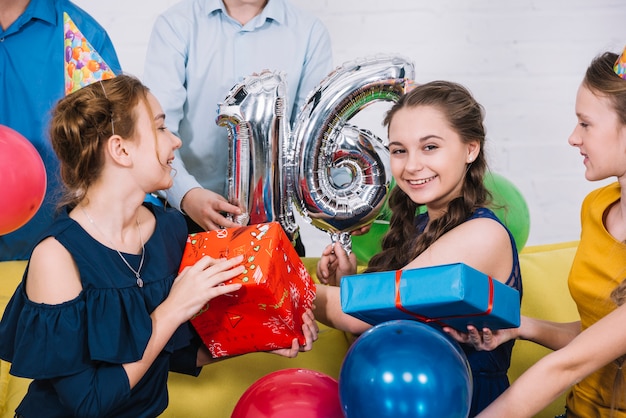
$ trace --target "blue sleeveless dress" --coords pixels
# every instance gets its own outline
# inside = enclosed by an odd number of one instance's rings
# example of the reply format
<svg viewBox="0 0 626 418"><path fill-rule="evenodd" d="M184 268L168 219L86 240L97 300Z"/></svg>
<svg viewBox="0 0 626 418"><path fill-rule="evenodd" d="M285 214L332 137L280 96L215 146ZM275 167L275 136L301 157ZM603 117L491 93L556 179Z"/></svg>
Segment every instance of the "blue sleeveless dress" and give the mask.
<svg viewBox="0 0 626 418"><path fill-rule="evenodd" d="M473 387L472 402L469 417L473 417L485 408L510 386L507 373L510 366L511 354L515 341L511 340L501 345L493 351L478 351L468 344L461 344L463 350L467 357L471 368L473 380ZM479 208L467 220L482 218L492 219L499 223L507 230L513 251L513 264L511 272L506 282L507 285L518 290L522 297L522 281L517 248L513 237L511 233L492 211L486 208ZM416 223L419 233L423 232L428 222L428 216L425 212L417 217Z"/></svg>
<svg viewBox="0 0 626 418"><path fill-rule="evenodd" d="M181 326L138 384L131 391L127 376L121 365L141 359L152 331L151 313L168 295L178 270L187 235L185 220L179 212L145 203L157 219L154 233L145 244L145 259L141 274L144 284L141 289L137 286L135 277L116 252L95 240L63 210L45 236L55 237L72 255L80 273L83 290L75 299L56 305L38 304L29 300L24 289L25 275L9 303L0 324L0 358L12 363L11 370L12 375L34 379L17 410L21 416L38 418L83 416L94 417L154 417L163 412L168 403L167 380L169 369L197 376L196 359L199 340L188 323ZM123 254L131 265L138 268L140 255Z"/></svg>

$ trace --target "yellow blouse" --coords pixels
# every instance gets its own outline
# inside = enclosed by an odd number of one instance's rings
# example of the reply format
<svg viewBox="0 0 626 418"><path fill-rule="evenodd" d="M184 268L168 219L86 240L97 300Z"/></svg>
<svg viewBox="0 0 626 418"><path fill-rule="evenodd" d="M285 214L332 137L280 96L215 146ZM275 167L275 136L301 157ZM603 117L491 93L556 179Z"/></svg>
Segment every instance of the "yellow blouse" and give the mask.
<svg viewBox="0 0 626 418"><path fill-rule="evenodd" d="M616 308L615 304L610 299L610 293L626 276L626 244L617 240L609 234L604 224L604 218L609 208L620 199L620 187L618 183L613 183L590 193L584 200L581 211L581 238L568 280L569 289L579 311L583 331ZM613 362L594 373L573 387L567 398L568 417L590 417L609 418L614 384L618 370L617 365ZM622 388L619 400L616 400L616 410L613 418L626 418L626 392Z"/></svg>

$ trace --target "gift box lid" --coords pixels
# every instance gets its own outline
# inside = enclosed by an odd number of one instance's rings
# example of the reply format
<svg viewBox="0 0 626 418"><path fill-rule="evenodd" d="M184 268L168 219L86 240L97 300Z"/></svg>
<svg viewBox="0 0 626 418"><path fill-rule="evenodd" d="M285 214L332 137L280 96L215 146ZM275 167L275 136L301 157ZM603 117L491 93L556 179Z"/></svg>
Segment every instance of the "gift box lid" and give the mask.
<svg viewBox="0 0 626 418"><path fill-rule="evenodd" d="M342 277L341 283L341 303L343 311L373 325L396 319L410 319L450 326L465 332L468 323L480 328L486 327L496 329L518 327L520 319L520 297L518 291L462 263L443 265L412 269L384 272L367 273Z"/></svg>

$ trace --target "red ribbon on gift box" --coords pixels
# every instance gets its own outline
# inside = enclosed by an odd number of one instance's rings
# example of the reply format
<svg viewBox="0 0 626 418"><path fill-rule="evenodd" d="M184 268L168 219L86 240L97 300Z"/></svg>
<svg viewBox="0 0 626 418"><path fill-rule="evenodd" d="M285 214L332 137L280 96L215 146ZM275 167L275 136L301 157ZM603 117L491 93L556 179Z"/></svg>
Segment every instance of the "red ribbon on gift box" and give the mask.
<svg viewBox="0 0 626 418"><path fill-rule="evenodd" d="M399 310L407 314L424 323L436 323L441 326L447 326L444 321L449 319L489 315L493 309L493 303L494 291L493 280L491 276L488 276L489 288L488 308L483 312L474 314L470 314L446 316L435 318L430 318L407 309L402 306L400 291L400 283L403 270L397 270L395 276L395 307Z"/></svg>

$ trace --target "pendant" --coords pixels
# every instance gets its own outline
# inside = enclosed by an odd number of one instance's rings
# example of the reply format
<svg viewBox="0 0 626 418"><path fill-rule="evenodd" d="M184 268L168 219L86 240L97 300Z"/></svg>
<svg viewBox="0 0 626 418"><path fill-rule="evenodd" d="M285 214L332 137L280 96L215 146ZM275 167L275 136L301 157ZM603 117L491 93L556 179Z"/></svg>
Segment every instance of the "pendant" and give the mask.
<svg viewBox="0 0 626 418"><path fill-rule="evenodd" d="M137 275L137 279L136 282L138 287L141 288L143 287L144 283L142 279L138 276Z"/></svg>

